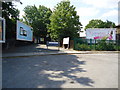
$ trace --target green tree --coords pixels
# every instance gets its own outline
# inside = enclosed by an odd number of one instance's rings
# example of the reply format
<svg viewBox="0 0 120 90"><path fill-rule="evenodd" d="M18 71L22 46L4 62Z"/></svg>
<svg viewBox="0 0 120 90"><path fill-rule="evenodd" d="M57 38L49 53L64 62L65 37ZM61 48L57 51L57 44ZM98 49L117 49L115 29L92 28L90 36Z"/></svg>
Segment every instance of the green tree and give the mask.
<svg viewBox="0 0 120 90"><path fill-rule="evenodd" d="M88 22L90 23L85 26L85 30L88 28L114 28L115 27L115 23L107 20L107 21L104 22L104 21L96 19L94 19Z"/></svg>
<svg viewBox="0 0 120 90"><path fill-rule="evenodd" d="M80 22L79 21L79 15L78 17L76 10L75 12L75 7L72 5L70 5L70 1L60 1L62 2L58 3L56 7L55 7L53 12L51 16L50 15L50 20L51 22L49 26L48 25L50 35L53 40L61 40L65 37L71 37L69 38L77 37L78 35L78 33L77 33L80 29L81 27L79 26L82 26Z"/></svg>
<svg viewBox="0 0 120 90"><path fill-rule="evenodd" d="M5 18L6 22L6 39L9 39L14 38L15 40L16 36L16 21L19 20L19 10L15 8L14 4L11 2L2 2L2 17Z"/></svg>
<svg viewBox="0 0 120 90"><path fill-rule="evenodd" d="M33 32L35 37L41 37L45 38L47 34L47 26L50 22L49 18L52 12L50 9L44 6L39 5L39 7L38 9L35 5L33 6L28 6L24 8L25 15L23 16L25 23L31 26L32 28L33 26Z"/></svg>
<svg viewBox="0 0 120 90"><path fill-rule="evenodd" d="M104 28L115 28L116 24L115 26L115 23L107 20L104 25Z"/></svg>

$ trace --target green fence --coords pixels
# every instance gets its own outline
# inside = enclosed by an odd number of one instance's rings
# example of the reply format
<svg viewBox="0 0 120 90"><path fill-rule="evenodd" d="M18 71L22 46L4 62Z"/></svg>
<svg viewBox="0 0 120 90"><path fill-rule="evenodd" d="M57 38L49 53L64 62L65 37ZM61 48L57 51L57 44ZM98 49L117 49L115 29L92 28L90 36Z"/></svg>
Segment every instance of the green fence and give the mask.
<svg viewBox="0 0 120 90"><path fill-rule="evenodd" d="M85 51L90 50L98 50L103 51L101 50L106 51L116 51L120 50L120 40L102 40L88 39L74 38L74 50L85 50L83 51L87 50Z"/></svg>

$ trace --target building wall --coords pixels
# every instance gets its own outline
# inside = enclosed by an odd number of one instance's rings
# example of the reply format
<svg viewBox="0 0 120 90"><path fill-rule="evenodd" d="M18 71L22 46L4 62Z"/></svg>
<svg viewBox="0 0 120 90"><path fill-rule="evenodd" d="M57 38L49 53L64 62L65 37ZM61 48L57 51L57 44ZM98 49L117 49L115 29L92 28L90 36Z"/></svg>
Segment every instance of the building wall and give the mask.
<svg viewBox="0 0 120 90"><path fill-rule="evenodd" d="M116 33L116 34L120 34L120 28L117 28Z"/></svg>
<svg viewBox="0 0 120 90"><path fill-rule="evenodd" d="M119 40L120 40L120 27L118 27L116 31L116 39Z"/></svg>

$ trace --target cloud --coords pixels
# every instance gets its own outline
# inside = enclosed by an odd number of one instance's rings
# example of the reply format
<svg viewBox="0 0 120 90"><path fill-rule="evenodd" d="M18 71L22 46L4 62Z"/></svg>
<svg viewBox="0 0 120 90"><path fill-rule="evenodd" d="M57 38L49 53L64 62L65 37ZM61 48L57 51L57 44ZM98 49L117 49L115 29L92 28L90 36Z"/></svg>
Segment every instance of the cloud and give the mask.
<svg viewBox="0 0 120 90"><path fill-rule="evenodd" d="M80 21L83 25L84 26L88 24L90 20L94 19L109 20L116 22L117 22L118 18L117 14L118 10L117 12L118 2L120 0L70 0L72 6L73 4L76 8L77 13L80 17ZM24 16L24 12L22 11L26 5L33 5L35 4L36 6L43 5L47 7L52 9L53 11L54 6L61 1L63 0L28 0L30 1L26 0L19 0L24 3L21 6L19 3L17 4L20 11L20 15L21 19L23 14Z"/></svg>
<svg viewBox="0 0 120 90"><path fill-rule="evenodd" d="M24 14L25 14L24 11L21 11L20 13L20 17L21 19Z"/></svg>
<svg viewBox="0 0 120 90"><path fill-rule="evenodd" d="M90 20L95 19L100 19L104 21L108 20L114 22L117 26L118 22L118 11L116 9L112 10L111 9L107 12L103 13L99 12L99 13L96 11L92 10L94 11L89 11L88 9L89 12L94 13L92 17L92 13L90 18L89 14L90 15L89 13L84 14L87 16L85 16L82 14L83 15L79 14L80 16L80 22L82 23L83 27L84 30L84 27L88 24ZM97 12L96 14L93 12ZM100 14L102 15L99 15ZM120 23L120 20L119 21Z"/></svg>
<svg viewBox="0 0 120 90"><path fill-rule="evenodd" d="M100 19L104 21L108 20L114 22L117 26L118 22L118 10L114 10L116 9L112 10L107 11L109 12L104 13L99 17L96 19Z"/></svg>
<svg viewBox="0 0 120 90"><path fill-rule="evenodd" d="M118 11L116 10L110 10L112 11L108 11L108 12L103 14L101 17L101 18L106 17L110 17L115 16L113 17L118 17L117 14L118 16Z"/></svg>
<svg viewBox="0 0 120 90"><path fill-rule="evenodd" d="M81 16L90 16L88 17L93 16L94 16L98 14L99 12L99 10L91 7L92 8L84 7L80 7L82 8L77 9L77 14Z"/></svg>
<svg viewBox="0 0 120 90"><path fill-rule="evenodd" d="M77 9L76 8L77 13L80 17L80 22L82 23L83 27L84 30L84 27L88 24L91 19L95 19L93 18L98 16L100 11L98 11L100 10L92 7L82 7Z"/></svg>
<svg viewBox="0 0 120 90"><path fill-rule="evenodd" d="M90 5L97 8L117 8L118 6L117 7L118 3L119 0L82 0L83 3L89 5Z"/></svg>

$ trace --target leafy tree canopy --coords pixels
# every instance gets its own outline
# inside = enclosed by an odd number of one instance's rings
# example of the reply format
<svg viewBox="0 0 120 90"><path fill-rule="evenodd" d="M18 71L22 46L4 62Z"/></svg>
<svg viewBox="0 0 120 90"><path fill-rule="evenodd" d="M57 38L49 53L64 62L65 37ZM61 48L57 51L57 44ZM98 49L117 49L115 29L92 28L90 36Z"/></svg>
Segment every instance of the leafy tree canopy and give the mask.
<svg viewBox="0 0 120 90"><path fill-rule="evenodd" d="M19 20L19 10L15 8L14 4L11 2L2 2L2 17L5 18L6 22L6 39L13 38L17 37L16 36L16 32L15 34L16 30L16 20Z"/></svg>
<svg viewBox="0 0 120 90"><path fill-rule="evenodd" d="M33 27L34 36L39 37L46 37L47 33L47 26L50 22L49 18L52 12L50 9L44 6L40 5L39 5L38 9L35 5L33 6L28 6L24 8L25 15L23 16L25 23L31 26L32 27Z"/></svg>
<svg viewBox="0 0 120 90"><path fill-rule="evenodd" d="M77 37L78 35L78 31L79 31L81 27L79 26L82 26L80 22L79 21L79 15L78 17L76 10L75 12L75 7L72 5L70 5L70 1L60 1L62 2L58 3L54 9L53 13L52 14L50 17L50 21L51 21L50 25L48 26L50 35L53 40L61 40L65 37L71 37L69 38Z"/></svg>
<svg viewBox="0 0 120 90"><path fill-rule="evenodd" d="M94 19L88 22L90 23L85 26L85 30L88 28L114 28L115 27L115 23L107 20L107 21L104 22L104 21L96 19Z"/></svg>

